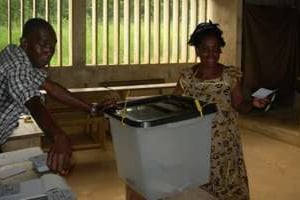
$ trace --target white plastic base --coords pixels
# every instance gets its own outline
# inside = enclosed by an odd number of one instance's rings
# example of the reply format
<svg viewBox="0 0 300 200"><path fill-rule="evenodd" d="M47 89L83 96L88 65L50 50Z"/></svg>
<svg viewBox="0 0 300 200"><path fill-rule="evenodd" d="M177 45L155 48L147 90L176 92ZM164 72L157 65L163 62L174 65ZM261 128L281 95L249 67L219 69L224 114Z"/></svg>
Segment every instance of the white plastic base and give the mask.
<svg viewBox="0 0 300 200"><path fill-rule="evenodd" d="M191 186L200 185L208 182L210 166L211 130L211 122L215 114L206 115L202 118L198 117L193 119L163 125L154 127L144 128L133 127L126 125L122 125L120 121L108 116L110 121L119 176L136 191L149 200L155 200L169 196L186 188Z"/></svg>

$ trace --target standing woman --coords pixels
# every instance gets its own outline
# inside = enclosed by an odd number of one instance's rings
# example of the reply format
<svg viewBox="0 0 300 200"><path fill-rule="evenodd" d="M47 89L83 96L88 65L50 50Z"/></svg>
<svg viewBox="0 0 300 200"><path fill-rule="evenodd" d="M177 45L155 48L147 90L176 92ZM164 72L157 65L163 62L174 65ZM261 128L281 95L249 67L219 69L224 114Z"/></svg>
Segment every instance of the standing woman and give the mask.
<svg viewBox="0 0 300 200"><path fill-rule="evenodd" d="M190 37L189 44L195 47L196 55L200 58L200 62L192 67L183 70L182 72L175 91L176 94L190 96L201 101L212 103L216 103L218 110L212 124L211 155L211 167L209 183L200 187L205 190L220 200L249 200L249 195L248 180L242 151L242 147L237 122L237 116L238 112L248 112L253 107L263 108L267 104L268 99L252 99L252 101L245 101L242 94L240 81L241 73L238 67L226 66L218 62L222 51L221 48L225 46L225 42L222 36L223 32L218 28L218 24L215 24L210 21L207 23L202 23L198 25Z"/></svg>

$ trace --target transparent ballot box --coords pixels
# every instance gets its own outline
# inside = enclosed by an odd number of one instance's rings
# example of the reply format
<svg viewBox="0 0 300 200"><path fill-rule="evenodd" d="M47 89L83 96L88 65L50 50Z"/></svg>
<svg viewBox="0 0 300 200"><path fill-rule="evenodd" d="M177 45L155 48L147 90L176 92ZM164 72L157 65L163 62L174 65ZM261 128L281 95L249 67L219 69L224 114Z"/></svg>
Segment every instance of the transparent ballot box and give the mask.
<svg viewBox="0 0 300 200"><path fill-rule="evenodd" d="M197 107L195 100L189 97L176 96L170 95L164 95L137 100L128 102L120 103L116 107L105 110L105 115L109 118L111 129L119 176L132 188L146 198L152 200L167 197L188 187L204 184L208 182L210 166L211 128L216 109L215 104L208 104L200 101ZM199 110L199 104L202 105Z"/></svg>

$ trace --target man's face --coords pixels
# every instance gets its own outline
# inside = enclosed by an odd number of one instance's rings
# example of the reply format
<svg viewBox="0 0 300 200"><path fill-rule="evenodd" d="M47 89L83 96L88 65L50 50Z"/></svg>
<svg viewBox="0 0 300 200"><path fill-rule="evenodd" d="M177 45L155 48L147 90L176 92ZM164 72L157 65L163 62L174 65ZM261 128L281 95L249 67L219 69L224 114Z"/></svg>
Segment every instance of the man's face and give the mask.
<svg viewBox="0 0 300 200"><path fill-rule="evenodd" d="M57 43L56 35L53 29L49 28L41 28L36 31L35 31L27 38L22 38L21 43L21 45L25 51L29 58L33 66L38 68L42 68L49 64L50 61L55 51L56 41Z"/></svg>

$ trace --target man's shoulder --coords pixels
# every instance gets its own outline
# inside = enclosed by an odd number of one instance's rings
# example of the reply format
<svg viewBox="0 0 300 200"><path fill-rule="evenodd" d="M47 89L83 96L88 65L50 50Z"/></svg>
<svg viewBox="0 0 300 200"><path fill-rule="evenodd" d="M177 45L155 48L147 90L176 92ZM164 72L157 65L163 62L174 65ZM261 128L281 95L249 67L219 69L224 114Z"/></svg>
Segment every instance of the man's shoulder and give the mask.
<svg viewBox="0 0 300 200"><path fill-rule="evenodd" d="M7 53L11 53L15 52L22 51L22 48L14 44L8 44L6 47L5 46L1 52L1 54Z"/></svg>
<svg viewBox="0 0 300 200"><path fill-rule="evenodd" d="M2 59L2 57L9 57L10 59L14 59L18 58L27 59L27 57L25 52L21 47L14 44L10 44L8 45L2 50L0 54Z"/></svg>
<svg viewBox="0 0 300 200"><path fill-rule="evenodd" d="M2 67L3 68L15 68L21 65L25 65L30 64L30 62L26 54L22 48L16 45L12 44L8 45L1 51L0 56L0 64Z"/></svg>

